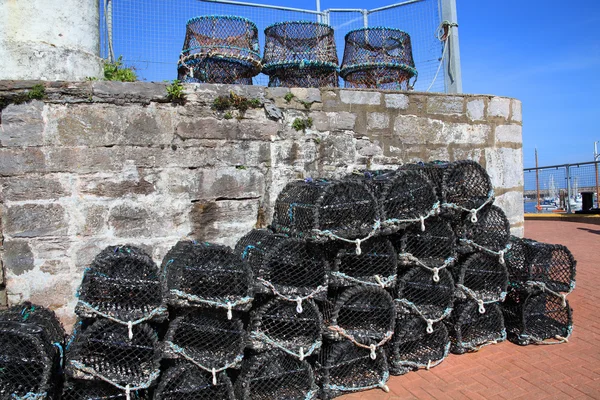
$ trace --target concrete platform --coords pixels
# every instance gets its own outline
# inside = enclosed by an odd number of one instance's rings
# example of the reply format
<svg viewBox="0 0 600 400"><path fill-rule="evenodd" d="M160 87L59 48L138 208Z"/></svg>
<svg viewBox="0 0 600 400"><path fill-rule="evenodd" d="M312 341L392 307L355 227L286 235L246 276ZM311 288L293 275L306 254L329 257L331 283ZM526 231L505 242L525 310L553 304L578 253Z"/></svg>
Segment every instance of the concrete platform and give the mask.
<svg viewBox="0 0 600 400"><path fill-rule="evenodd" d="M600 398L600 227L584 223L541 220L526 220L525 225L525 237L544 242L562 244L569 248L577 260L577 287L568 299L573 310L574 330L569 343L558 345L535 345L523 347L507 342L485 347L480 352L461 355L451 355L437 367L427 371L423 370L391 378L388 384L391 393L375 390L340 397L345 400L360 399L378 400L439 399L562 399Z"/></svg>

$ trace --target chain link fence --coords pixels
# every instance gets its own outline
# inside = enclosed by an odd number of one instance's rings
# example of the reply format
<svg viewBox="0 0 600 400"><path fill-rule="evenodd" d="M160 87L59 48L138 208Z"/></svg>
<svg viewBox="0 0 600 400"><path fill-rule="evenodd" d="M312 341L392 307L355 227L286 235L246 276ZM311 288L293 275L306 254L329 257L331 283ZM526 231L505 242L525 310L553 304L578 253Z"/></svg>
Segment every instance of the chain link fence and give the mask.
<svg viewBox="0 0 600 400"><path fill-rule="evenodd" d="M328 23L334 28L338 54L341 62L343 56L345 35L352 30L364 27L383 26L405 30L411 36L414 59L419 75L414 90L444 92L445 86L443 68L439 68L443 51L443 43L436 37L441 20L441 0L410 0L373 10L359 9L352 10L326 9L322 11L275 5L258 4L226 0L180 0L176 2L160 0L99 0L100 8L101 56L106 59L122 58L124 65L134 68L140 81L162 81L175 79L177 75L177 64L184 40L186 24L189 19L202 15L233 15L248 18L258 26L261 52L265 44L264 29L273 23L287 21L307 21ZM253 84L267 86L268 76L261 74L253 79ZM323 0L323 6L328 6Z"/></svg>

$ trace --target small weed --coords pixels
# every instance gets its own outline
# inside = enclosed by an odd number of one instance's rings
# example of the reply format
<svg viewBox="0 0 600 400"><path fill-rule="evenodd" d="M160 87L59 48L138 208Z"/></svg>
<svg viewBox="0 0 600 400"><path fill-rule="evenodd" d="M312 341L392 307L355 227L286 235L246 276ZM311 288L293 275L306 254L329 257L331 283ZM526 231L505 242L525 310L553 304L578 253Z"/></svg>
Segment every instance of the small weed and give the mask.
<svg viewBox="0 0 600 400"><path fill-rule="evenodd" d="M295 96L290 92L289 92L285 94L284 99L288 104Z"/></svg>
<svg viewBox="0 0 600 400"><path fill-rule="evenodd" d="M181 82L177 79L172 81L172 83L166 87L168 101L175 102L181 103L185 100L184 92L184 88Z"/></svg>
<svg viewBox="0 0 600 400"><path fill-rule="evenodd" d="M109 62L104 62L104 76L105 80L111 81L134 82L137 80L137 76L133 68L123 67L122 56L118 56L120 57L113 63Z"/></svg>
<svg viewBox="0 0 600 400"><path fill-rule="evenodd" d="M46 96L45 89L44 85L40 84L35 84L29 91L27 95L28 99L32 100L35 99L40 100L45 98Z"/></svg>
<svg viewBox="0 0 600 400"><path fill-rule="evenodd" d="M309 110L311 108L312 104L312 102L302 101L300 99L299 103L301 103L305 108L305 109Z"/></svg>
<svg viewBox="0 0 600 400"><path fill-rule="evenodd" d="M247 168L246 166L242 165L237 165L236 168L238 170L246 170Z"/></svg>
<svg viewBox="0 0 600 400"><path fill-rule="evenodd" d="M228 120L233 118L233 114L230 112L226 112L224 115L224 119Z"/></svg>
<svg viewBox="0 0 600 400"><path fill-rule="evenodd" d="M223 111L231 108L234 109L239 110L242 114L250 108L259 108L262 104L259 99L250 99L250 100L243 96L238 95L232 92L230 92L229 96L220 96L214 99L213 104L213 108L219 111Z"/></svg>
<svg viewBox="0 0 600 400"><path fill-rule="evenodd" d="M296 118L293 122L292 124L292 128L297 131L301 131L305 132L305 130L312 127L313 121L311 117L304 119L300 118Z"/></svg>

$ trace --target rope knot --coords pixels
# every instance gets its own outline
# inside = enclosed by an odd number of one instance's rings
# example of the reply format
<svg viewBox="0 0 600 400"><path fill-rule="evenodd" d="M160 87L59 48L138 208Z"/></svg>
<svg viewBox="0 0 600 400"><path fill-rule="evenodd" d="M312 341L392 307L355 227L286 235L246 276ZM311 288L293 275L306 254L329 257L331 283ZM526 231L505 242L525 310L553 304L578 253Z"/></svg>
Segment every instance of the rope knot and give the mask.
<svg viewBox="0 0 600 400"><path fill-rule="evenodd" d="M228 301L227 304L227 319L230 320L231 320L233 315L232 314L232 306L231 302Z"/></svg>
<svg viewBox="0 0 600 400"><path fill-rule="evenodd" d="M129 340L132 340L133 336L133 332L132 327L133 329L133 323L132 321L128 321L127 325L128 329L128 336Z"/></svg>
<svg viewBox="0 0 600 400"><path fill-rule="evenodd" d="M566 299L567 295L563 293L561 294L560 295L560 296L562 300L562 307L566 307L567 306L567 302Z"/></svg>
<svg viewBox="0 0 600 400"><path fill-rule="evenodd" d="M424 232L426 229L425 224L425 220L424 216L420 216L421 231Z"/></svg>
<svg viewBox="0 0 600 400"><path fill-rule="evenodd" d="M126 399L126 400L130 400L131 398L131 391L130 386L131 385L127 384L125 389Z"/></svg>
<svg viewBox="0 0 600 400"><path fill-rule="evenodd" d="M299 315L300 314L303 312L302 301L303 301L301 297L297 297L296 302L297 306L296 307L296 311Z"/></svg>
<svg viewBox="0 0 600 400"><path fill-rule="evenodd" d="M379 275L374 275L374 278L379 285L383 288L385 288L385 284L384 283Z"/></svg>
<svg viewBox="0 0 600 400"><path fill-rule="evenodd" d="M375 344L371 344L369 348L370 348L370 358L373 360L375 360L377 356L376 353L376 346Z"/></svg>
<svg viewBox="0 0 600 400"><path fill-rule="evenodd" d="M386 384L382 382L380 385L380 387L385 393L389 393L390 389L389 388Z"/></svg>
<svg viewBox="0 0 600 400"><path fill-rule="evenodd" d="M426 369L428 372L431 368L431 359L429 359L427 363Z"/></svg>
<svg viewBox="0 0 600 400"><path fill-rule="evenodd" d="M478 210L476 209L472 209L468 212L470 212L470 222L474 224L478 222L477 213Z"/></svg>
<svg viewBox="0 0 600 400"><path fill-rule="evenodd" d="M212 371L212 382L213 386L216 386L217 384L217 379L216 370L213 366Z"/></svg>
<svg viewBox="0 0 600 400"><path fill-rule="evenodd" d="M302 361L303 361L305 357L303 347L300 347L299 356L299 360Z"/></svg>
<svg viewBox="0 0 600 400"><path fill-rule="evenodd" d="M360 255L362 254L361 245L361 239L357 239L355 240L356 248L356 255Z"/></svg>
<svg viewBox="0 0 600 400"><path fill-rule="evenodd" d="M502 250L498 252L499 258L499 262L501 265L505 265L505 257L504 259L505 250Z"/></svg>
<svg viewBox="0 0 600 400"><path fill-rule="evenodd" d="M433 320L427 319L426 322L427 324L426 333L429 334L433 333Z"/></svg>
<svg viewBox="0 0 600 400"><path fill-rule="evenodd" d="M438 267L434 267L433 270L433 281L436 283L440 281L439 273L439 269Z"/></svg>
<svg viewBox="0 0 600 400"><path fill-rule="evenodd" d="M478 311L480 314L484 314L486 311L483 300L479 299L478 301L477 299L478 308L479 306Z"/></svg>

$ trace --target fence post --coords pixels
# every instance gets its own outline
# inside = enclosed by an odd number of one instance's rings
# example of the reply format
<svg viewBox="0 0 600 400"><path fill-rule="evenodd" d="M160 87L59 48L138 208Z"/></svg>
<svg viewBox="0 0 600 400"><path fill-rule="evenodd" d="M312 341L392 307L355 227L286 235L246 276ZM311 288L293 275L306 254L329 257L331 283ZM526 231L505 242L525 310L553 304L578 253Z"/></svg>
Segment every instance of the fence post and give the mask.
<svg viewBox="0 0 600 400"><path fill-rule="evenodd" d="M566 210L568 214L572 213L571 206L570 202L572 194L571 181L570 170L570 166L571 165L567 164L565 165L566 171L567 189L567 193Z"/></svg>
<svg viewBox="0 0 600 400"><path fill-rule="evenodd" d="M447 50L447 59L445 62L444 74L445 72L445 89L446 93L462 93L462 81L460 59L460 55L457 20L456 0L441 0L441 13L442 21L448 21L452 27L448 30L448 37L446 42Z"/></svg>
<svg viewBox="0 0 600 400"><path fill-rule="evenodd" d="M364 28L368 28L368 10L364 9L362 10L363 16L363 22Z"/></svg>

